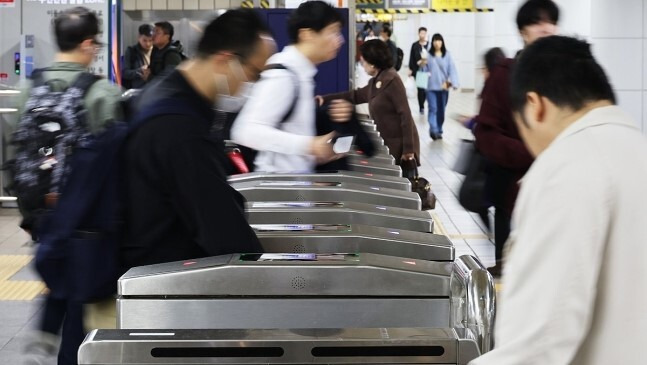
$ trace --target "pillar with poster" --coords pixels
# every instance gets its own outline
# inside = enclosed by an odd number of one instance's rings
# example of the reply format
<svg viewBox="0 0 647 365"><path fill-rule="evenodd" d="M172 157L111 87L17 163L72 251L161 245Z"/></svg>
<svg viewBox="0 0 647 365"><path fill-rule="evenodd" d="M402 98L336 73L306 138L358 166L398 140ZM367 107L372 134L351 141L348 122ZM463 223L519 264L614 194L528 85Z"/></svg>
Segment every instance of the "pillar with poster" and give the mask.
<svg viewBox="0 0 647 365"><path fill-rule="evenodd" d="M110 0L105 0L23 0L21 49L22 53L21 79L28 78L34 69L44 67L52 63L57 50L50 27L54 18L64 10L80 6L86 7L95 13L101 22L101 33L98 40L104 45L97 53L93 62L89 68L90 72L107 77L110 77L110 59L109 55L110 49Z"/></svg>

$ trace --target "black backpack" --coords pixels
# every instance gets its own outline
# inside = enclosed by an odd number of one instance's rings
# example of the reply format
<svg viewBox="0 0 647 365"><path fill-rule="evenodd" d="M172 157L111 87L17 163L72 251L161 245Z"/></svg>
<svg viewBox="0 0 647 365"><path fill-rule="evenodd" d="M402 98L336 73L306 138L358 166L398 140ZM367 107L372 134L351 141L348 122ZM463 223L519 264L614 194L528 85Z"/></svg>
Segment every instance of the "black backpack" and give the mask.
<svg viewBox="0 0 647 365"><path fill-rule="evenodd" d="M57 91L56 86L66 84L60 80L45 81L43 75L49 69L39 69L32 73L33 85L20 120L11 142L16 148L15 160L10 161L8 165L13 177L13 181L9 189L19 199L22 209L31 212L47 209L47 199L55 198L65 184L70 171L69 159L77 147L90 143L92 137L87 125L86 118L87 111L84 105L84 98L87 92L100 77L89 73L81 73L74 83L61 91Z"/></svg>

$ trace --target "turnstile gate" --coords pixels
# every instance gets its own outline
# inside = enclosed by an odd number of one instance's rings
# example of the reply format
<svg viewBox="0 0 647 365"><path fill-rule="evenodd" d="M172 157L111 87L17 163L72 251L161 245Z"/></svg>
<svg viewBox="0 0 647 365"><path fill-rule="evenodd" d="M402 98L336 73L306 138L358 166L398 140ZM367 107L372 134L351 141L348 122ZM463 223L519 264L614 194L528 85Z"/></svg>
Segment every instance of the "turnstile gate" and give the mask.
<svg viewBox="0 0 647 365"><path fill-rule="evenodd" d="M248 202L245 207L248 214L248 220L250 224L357 224L429 233L433 232L434 222L429 212L425 211L392 207L381 205L352 202L337 202L288 201L284 202Z"/></svg>
<svg viewBox="0 0 647 365"><path fill-rule="evenodd" d="M454 248L452 242L444 235L399 230L360 225L310 225L306 224L292 225L264 224L266 225L252 225L263 248L266 253L369 253L433 261L454 261Z"/></svg>
<svg viewBox="0 0 647 365"><path fill-rule="evenodd" d="M400 166L391 164L386 164L378 162L369 158L362 159L360 158L352 158L354 159L349 159L348 164L350 170L353 171L370 173L391 176L402 177L402 172Z"/></svg>
<svg viewBox="0 0 647 365"><path fill-rule="evenodd" d="M119 329L210 329L367 328L396 327L452 327L467 330L485 352L491 348L491 333L494 316L494 288L492 278L478 261L470 256L462 256L454 262L436 262L369 254L235 254L133 268L121 277L118 284L117 315Z"/></svg>
<svg viewBox="0 0 647 365"><path fill-rule="evenodd" d="M416 193L378 187L339 182L295 181L247 181L249 182L231 183L232 187L238 191L249 201L351 201L403 208L421 210L420 196Z"/></svg>
<svg viewBox="0 0 647 365"><path fill-rule="evenodd" d="M480 355L477 343L471 339L462 337L452 328L356 328L352 329L289 329L209 330L187 330L183 329L155 331L143 330L93 330L86 338L79 350L79 365L200 364L411 364L445 364L465 365Z"/></svg>
<svg viewBox="0 0 647 365"><path fill-rule="evenodd" d="M332 171L324 173L279 173L257 172L233 175L228 177L229 183L235 183L251 181L307 181L330 182L342 182L368 186L373 186L405 191L411 191L411 182L406 178L348 171Z"/></svg>
<svg viewBox="0 0 647 365"><path fill-rule="evenodd" d="M366 160L370 162L373 162L378 164L395 165L395 158L390 155L375 155L371 157L368 157L364 155L360 154L356 152L349 152L348 155L348 161L354 164L361 163L360 161Z"/></svg>

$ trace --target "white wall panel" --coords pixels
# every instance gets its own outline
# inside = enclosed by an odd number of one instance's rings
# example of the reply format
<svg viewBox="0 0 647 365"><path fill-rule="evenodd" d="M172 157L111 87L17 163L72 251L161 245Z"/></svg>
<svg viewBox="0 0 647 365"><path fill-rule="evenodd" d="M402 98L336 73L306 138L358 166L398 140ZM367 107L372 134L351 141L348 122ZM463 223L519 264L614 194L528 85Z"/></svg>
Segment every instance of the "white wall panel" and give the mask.
<svg viewBox="0 0 647 365"><path fill-rule="evenodd" d="M594 39L592 40L594 54L599 63L603 66L609 77L614 88L618 90L643 90L643 64L642 60L643 56L643 39Z"/></svg>
<svg viewBox="0 0 647 365"><path fill-rule="evenodd" d="M639 38L643 36L643 0L624 0L620 1L612 0L590 0L591 6L591 37L626 37Z"/></svg>

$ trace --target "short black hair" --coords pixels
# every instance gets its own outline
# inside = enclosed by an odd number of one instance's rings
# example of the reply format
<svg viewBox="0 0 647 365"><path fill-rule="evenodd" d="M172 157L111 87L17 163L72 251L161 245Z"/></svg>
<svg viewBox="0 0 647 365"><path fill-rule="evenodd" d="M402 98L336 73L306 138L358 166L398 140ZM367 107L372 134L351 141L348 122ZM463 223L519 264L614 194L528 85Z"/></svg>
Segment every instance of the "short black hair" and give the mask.
<svg viewBox="0 0 647 365"><path fill-rule="evenodd" d="M141 36L152 36L153 31L153 27L149 24L143 24L139 26L138 30L138 34Z"/></svg>
<svg viewBox="0 0 647 365"><path fill-rule="evenodd" d="M432 50L435 50L433 43L434 41L438 40L442 41L441 52L443 57L445 56L447 51L446 48L444 39L441 34L437 33L432 36L431 44Z"/></svg>
<svg viewBox="0 0 647 365"><path fill-rule="evenodd" d="M392 30L388 27L383 27L382 30L382 32L387 34L389 38L390 37L392 36Z"/></svg>
<svg viewBox="0 0 647 365"><path fill-rule="evenodd" d="M516 21L518 28L520 31L527 26L537 24L541 22L546 22L554 24L557 24L559 20L559 9L555 3L551 0L529 0L522 5L518 11Z"/></svg>
<svg viewBox="0 0 647 365"><path fill-rule="evenodd" d="M587 103L606 100L616 103L616 99L611 85L602 67L597 63L592 54L588 43L574 38L561 36L550 36L538 40L526 48L521 54L513 70L511 80L511 93L512 111L521 113L526 103L526 96L528 92L534 92L548 99L557 106L575 111L580 110Z"/></svg>
<svg viewBox="0 0 647 365"><path fill-rule="evenodd" d="M244 59L248 58L255 50L263 34L270 35L271 33L268 27L254 10L241 8L229 10L219 16L207 25L201 38L198 44L197 50L199 57L206 57L222 51L229 51Z"/></svg>
<svg viewBox="0 0 647 365"><path fill-rule="evenodd" d="M488 50L484 55L485 66L488 72L492 72L494 68L501 60L505 58L505 54L501 48L497 47L493 47Z"/></svg>
<svg viewBox="0 0 647 365"><path fill-rule="evenodd" d="M156 28L157 27L161 28L164 33L168 35L169 35L169 39L172 40L174 35L174 28L172 24L170 22L166 21L162 21L154 24Z"/></svg>
<svg viewBox="0 0 647 365"><path fill-rule="evenodd" d="M64 11L54 19L54 32L58 48L62 52L68 52L74 50L84 41L88 39L95 39L100 32L100 22L95 13L84 7L76 7Z"/></svg>
<svg viewBox="0 0 647 365"><path fill-rule="evenodd" d="M421 33L419 32L423 31L427 32L427 28L425 27L421 27L418 29L418 33Z"/></svg>
<svg viewBox="0 0 647 365"><path fill-rule="evenodd" d="M298 42L299 29L311 29L317 32L330 25L336 23L340 23L343 27L344 20L340 13L334 7L327 3L322 1L317 0L315 1L307 1L300 4L298 8L291 13L288 19L288 35L291 43L294 44Z"/></svg>
<svg viewBox="0 0 647 365"><path fill-rule="evenodd" d="M364 42L360 47L360 52L364 60L369 63L373 65L380 70L384 70L393 67L393 57L389 48L386 43L378 39L374 39Z"/></svg>

